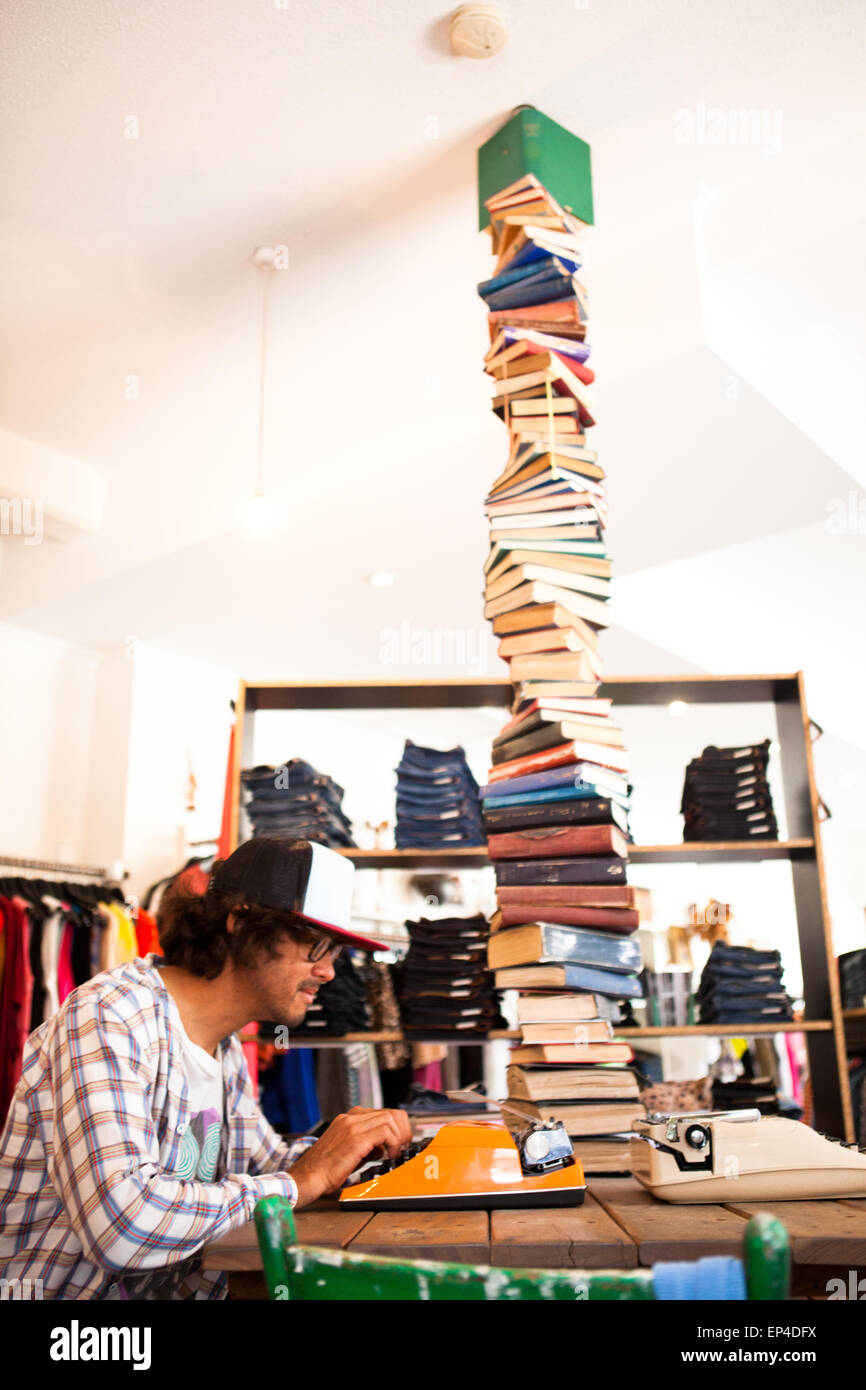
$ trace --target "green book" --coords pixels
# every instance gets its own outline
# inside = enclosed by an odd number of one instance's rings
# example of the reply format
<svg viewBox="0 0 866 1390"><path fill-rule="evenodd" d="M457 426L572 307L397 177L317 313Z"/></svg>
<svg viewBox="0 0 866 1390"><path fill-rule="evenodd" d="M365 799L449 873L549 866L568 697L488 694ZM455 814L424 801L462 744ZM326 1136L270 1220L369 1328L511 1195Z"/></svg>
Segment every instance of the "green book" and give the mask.
<svg viewBox="0 0 866 1390"><path fill-rule="evenodd" d="M517 108L505 124L478 150L479 229L485 229L490 220L484 201L531 172L560 203L584 223L594 224L590 150L588 144L530 105Z"/></svg>

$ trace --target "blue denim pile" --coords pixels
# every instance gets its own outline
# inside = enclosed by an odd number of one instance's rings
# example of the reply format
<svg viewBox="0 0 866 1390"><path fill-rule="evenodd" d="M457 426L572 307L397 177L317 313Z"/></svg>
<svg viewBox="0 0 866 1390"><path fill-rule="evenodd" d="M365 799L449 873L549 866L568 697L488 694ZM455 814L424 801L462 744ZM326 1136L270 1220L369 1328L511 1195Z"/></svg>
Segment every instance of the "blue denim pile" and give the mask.
<svg viewBox="0 0 866 1390"><path fill-rule="evenodd" d="M706 747L700 758L692 759L687 766L681 804L685 824L683 837L685 841L742 840L754 838L777 838L778 832L767 775L770 739L759 744L732 748Z"/></svg>
<svg viewBox="0 0 866 1390"><path fill-rule="evenodd" d="M312 765L296 757L279 767L261 765L241 772L242 784L250 796L244 808L251 822L253 836L269 836L308 840L333 847L355 848L350 822L342 810L343 789L330 777L317 771Z"/></svg>
<svg viewBox="0 0 866 1390"><path fill-rule="evenodd" d="M397 790L395 840L397 848L437 848L485 844L478 786L468 766L463 748L459 746L449 750L437 750L419 746L406 739L401 762L397 768Z"/></svg>
<svg viewBox="0 0 866 1390"><path fill-rule="evenodd" d="M793 1017L790 999L782 986L782 967L780 953L776 950L761 950L716 941L703 971L696 997L702 1023L754 1023L791 1021Z"/></svg>
<svg viewBox="0 0 866 1390"><path fill-rule="evenodd" d="M405 922L412 943L404 961L396 973L398 997L404 1032L431 1038L461 1034L470 1036L506 1026L499 1012L499 998L486 959L489 925L482 914L467 918L456 917Z"/></svg>

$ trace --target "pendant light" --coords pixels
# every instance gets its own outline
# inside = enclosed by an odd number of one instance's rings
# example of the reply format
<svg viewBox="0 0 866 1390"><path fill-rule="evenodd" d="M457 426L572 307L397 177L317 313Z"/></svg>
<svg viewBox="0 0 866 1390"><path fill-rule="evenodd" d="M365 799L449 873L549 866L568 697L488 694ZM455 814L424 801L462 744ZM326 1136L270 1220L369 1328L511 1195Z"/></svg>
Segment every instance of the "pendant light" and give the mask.
<svg viewBox="0 0 866 1390"><path fill-rule="evenodd" d="M264 474L264 426L267 348L268 306L270 283L274 271L276 251L270 247L259 247L254 254L253 263L262 277L262 298L259 397L255 489L245 506L245 524L250 531L259 534L264 534L273 529L276 522L276 514L273 502L265 491Z"/></svg>

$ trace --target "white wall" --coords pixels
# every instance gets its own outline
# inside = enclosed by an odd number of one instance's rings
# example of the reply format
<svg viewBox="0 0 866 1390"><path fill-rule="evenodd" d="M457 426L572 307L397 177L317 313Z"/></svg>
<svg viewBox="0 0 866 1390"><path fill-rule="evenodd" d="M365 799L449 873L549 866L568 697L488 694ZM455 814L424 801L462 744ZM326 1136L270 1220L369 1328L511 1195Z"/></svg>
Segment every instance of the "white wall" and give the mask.
<svg viewBox="0 0 866 1390"><path fill-rule="evenodd" d="M6 625L0 625L0 764L5 795L0 800L0 855L103 866L111 873L120 862L129 871L128 887L136 894L174 869L188 856L188 841L219 833L231 716L229 703L238 688L235 673L142 646L96 651ZM197 780L195 812L186 810L190 768Z"/></svg>
<svg viewBox="0 0 866 1390"><path fill-rule="evenodd" d="M0 625L0 763L4 793L0 800L0 855L92 862L91 856L100 854L101 845L93 842L88 821L88 772L90 762L93 708L100 662L98 653L7 625Z"/></svg>
<svg viewBox="0 0 866 1390"><path fill-rule="evenodd" d="M219 834L232 714L229 706L237 691L237 679L233 671L200 663L144 645L135 646L130 732L128 777L126 787L123 856L132 892L141 893L149 884L175 870L188 856L188 842ZM188 810L189 772L196 778L195 811Z"/></svg>

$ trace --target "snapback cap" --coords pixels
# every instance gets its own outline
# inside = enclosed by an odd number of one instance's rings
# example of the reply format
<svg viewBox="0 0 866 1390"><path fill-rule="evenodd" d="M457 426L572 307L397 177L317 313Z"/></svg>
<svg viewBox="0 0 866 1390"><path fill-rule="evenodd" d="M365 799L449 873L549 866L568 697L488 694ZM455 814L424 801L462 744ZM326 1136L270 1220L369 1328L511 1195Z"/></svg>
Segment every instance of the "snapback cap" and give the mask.
<svg viewBox="0 0 866 1390"><path fill-rule="evenodd" d="M382 944L351 932L351 904L354 866L350 860L324 845L304 840L295 841L269 837L257 837L245 842L217 867L211 880L215 890L230 893L250 904L294 913L311 924L323 928L344 940L346 944L370 951L382 951Z"/></svg>

